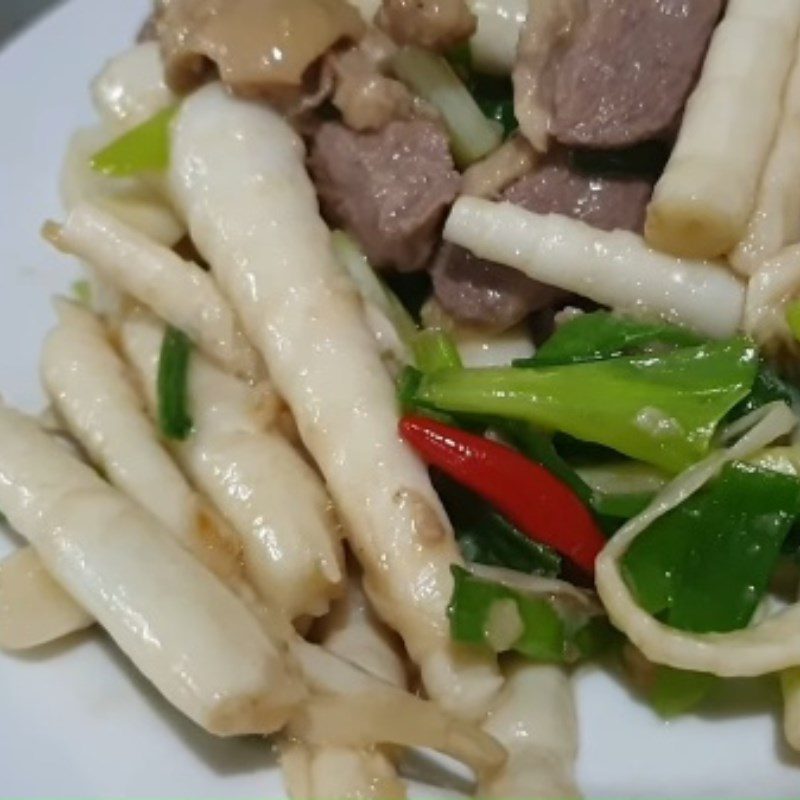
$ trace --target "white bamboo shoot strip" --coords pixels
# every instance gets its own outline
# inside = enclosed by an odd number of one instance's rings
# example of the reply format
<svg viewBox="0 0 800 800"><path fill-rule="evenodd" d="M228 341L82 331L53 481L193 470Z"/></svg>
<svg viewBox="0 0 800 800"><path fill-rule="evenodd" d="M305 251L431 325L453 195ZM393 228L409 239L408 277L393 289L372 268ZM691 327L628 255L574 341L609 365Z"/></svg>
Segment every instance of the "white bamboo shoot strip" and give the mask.
<svg viewBox="0 0 800 800"><path fill-rule="evenodd" d="M30 418L0 406L0 503L12 526L34 546L48 571L109 633L121 649L170 702L199 725L218 735L272 732L283 725L302 698L302 688L289 674L279 649L245 605L192 556L152 516L110 486L41 431Z"/></svg>
<svg viewBox="0 0 800 800"><path fill-rule="evenodd" d="M494 775L506 760L506 751L493 737L482 730L479 725L441 707L435 703L388 684L319 647L297 638L291 642L291 651L313 695L292 723L288 732L311 745L340 746L363 748L378 743L432 749L450 756L469 766L480 777Z"/></svg>
<svg viewBox="0 0 800 800"><path fill-rule="evenodd" d="M313 746L294 741L282 743L280 759L287 791L292 800L316 800L329 797L339 800L401 800L406 797L405 787L399 778L393 765L379 749L353 748L341 746Z"/></svg>
<svg viewBox="0 0 800 800"><path fill-rule="evenodd" d="M445 227L444 238L466 248L477 255L518 269L533 279L571 291L621 311L658 318L692 328L700 333L716 337L731 336L741 323L744 296L744 286L728 269L717 263L677 259L653 250L637 234L619 230L608 232L598 230L580 221L557 215L539 215L509 203L494 203L483 199L462 197L455 204Z"/></svg>
<svg viewBox="0 0 800 800"><path fill-rule="evenodd" d="M477 19L477 29L469 43L472 61L479 70L495 74L509 75L516 61L518 39L528 13L529 0L470 0L470 9Z"/></svg>
<svg viewBox="0 0 800 800"><path fill-rule="evenodd" d="M484 159L471 165L462 174L461 194L471 196L494 199L508 186L532 170L538 159L538 154L523 136L515 134Z"/></svg>
<svg viewBox="0 0 800 800"><path fill-rule="evenodd" d="M189 395L194 425L192 435L184 442L175 444L174 450L183 467L240 536L245 572L261 597L292 620L309 615L318 616L327 612L332 598L340 594L343 587L343 552L330 501L319 477L283 437L264 428L263 393L218 369L197 353L190 361ZM165 326L149 315L135 315L122 323L121 336L124 353L135 369L151 412L156 414L158 362Z"/></svg>
<svg viewBox="0 0 800 800"><path fill-rule="evenodd" d="M573 776L578 749L578 727L573 692L569 677L563 669L554 665L519 662L510 667L506 684L484 728L506 748L509 754L507 763L499 773L479 787L480 797L499 799L531 797L556 800L581 797Z"/></svg>
<svg viewBox="0 0 800 800"><path fill-rule="evenodd" d="M304 167L302 142L285 120L265 106L232 98L217 84L200 89L185 102L174 124L171 175L173 193L190 226L192 237L239 314L250 337L264 357L275 386L291 407L305 444L323 472L355 552L364 567L367 592L381 616L402 635L432 697L462 714L480 714L502 681L493 661L479 654L459 652L450 641L446 609L452 589L450 565L460 559L454 539L424 467L398 438L395 393L362 317L355 290L332 255L329 232L319 216L314 189Z"/></svg>
<svg viewBox="0 0 800 800"><path fill-rule="evenodd" d="M126 368L109 343L102 323L90 312L65 300L56 304L61 322L45 339L42 356L42 382L70 432L114 485L156 517L179 542L225 581L239 573L239 541L196 494L161 445L135 391L129 383ZM8 627L30 625L31 633L27 640L21 637L16 649L43 644L90 625L90 617L52 583L34 554L26 551L3 566L7 584L4 607ZM26 602L38 592L42 595L39 603Z"/></svg>
<svg viewBox="0 0 800 800"><path fill-rule="evenodd" d="M730 263L742 274L751 275L766 261L774 257L786 246L800 241L800 48L796 48L794 64L787 85L778 130L761 179L754 210L750 218L745 235L729 255Z"/></svg>
<svg viewBox="0 0 800 800"><path fill-rule="evenodd" d="M63 300L57 304L59 323L45 339L41 359L42 382L51 400L72 435L82 444L92 461L102 469L110 482L149 511L191 551L195 546L200 512L198 497L161 444L138 396L128 378L126 367L109 342L103 325L91 312L75 304Z"/></svg>
<svg viewBox="0 0 800 800"><path fill-rule="evenodd" d="M761 419L743 436L727 449L717 451L679 476L659 493L645 511L625 524L606 545L596 562L596 584L598 593L613 623L650 661L678 669L712 673L721 677L754 677L795 667L800 664L800 602L747 628L727 633L694 634L672 628L657 620L639 606L633 597L620 571L619 562L636 538L658 518L693 495L729 461L747 460L774 442L795 430L798 419L786 405L776 401L763 409Z"/></svg>
<svg viewBox="0 0 800 800"><path fill-rule="evenodd" d="M158 42L150 41L136 45L111 59L93 81L91 87L93 102L97 111L110 126L122 131L128 130L144 122L161 110L176 102L177 98L167 86Z"/></svg>
<svg viewBox="0 0 800 800"><path fill-rule="evenodd" d="M297 800L311 800L322 797L351 798L355 800L387 800L406 797L405 789L388 754L377 746L367 748L321 747L290 740L281 745L281 763L290 795ZM334 605L330 615L321 622L320 644L329 652L390 684L404 688L408 682L403 659L389 638L389 633L369 608L367 599L360 588L358 576L351 576L348 593Z"/></svg>
<svg viewBox="0 0 800 800"><path fill-rule="evenodd" d="M131 178L111 177L94 170L91 165L92 156L113 139L113 134L101 126L77 130L70 139L61 169L60 192L62 203L67 211L84 202L92 203L150 238L168 247L174 246L185 235L186 227L167 202L153 181L146 182L135 177Z"/></svg>
<svg viewBox="0 0 800 800"><path fill-rule="evenodd" d="M654 246L668 253L694 258L713 258L728 253L743 237L756 202L756 192L777 128L787 77L795 56L800 20L800 0L729 0L725 16L714 33L699 81L687 104L679 136L663 176L657 184L647 215L646 238Z"/></svg>
<svg viewBox="0 0 800 800"><path fill-rule="evenodd" d="M25 547L0 562L0 648L7 650L25 650L45 644L91 626L95 620L77 604L51 577L32 548Z"/></svg>
<svg viewBox="0 0 800 800"><path fill-rule="evenodd" d="M786 320L786 311L788 303L800 294L800 245L793 245L781 251L778 255L764 263L752 276L748 284L745 303L744 320L744 329L759 345L767 347L785 341L791 341L793 337Z"/></svg>
<svg viewBox="0 0 800 800"><path fill-rule="evenodd" d="M360 585L360 578L351 575L347 594L335 604L330 613L320 624L320 642L329 652L386 682L397 686L406 687L408 680L407 667L398 647L398 641L393 641L391 631L378 619Z"/></svg>
<svg viewBox="0 0 800 800"><path fill-rule="evenodd" d="M169 248L158 244L100 208L83 202L72 210L63 226L47 226L47 236L56 247L87 262L107 280L149 307L175 327L185 332L202 350L223 367L245 378L255 378L263 373L259 357L242 333L232 310L210 276L196 264L184 260Z"/></svg>

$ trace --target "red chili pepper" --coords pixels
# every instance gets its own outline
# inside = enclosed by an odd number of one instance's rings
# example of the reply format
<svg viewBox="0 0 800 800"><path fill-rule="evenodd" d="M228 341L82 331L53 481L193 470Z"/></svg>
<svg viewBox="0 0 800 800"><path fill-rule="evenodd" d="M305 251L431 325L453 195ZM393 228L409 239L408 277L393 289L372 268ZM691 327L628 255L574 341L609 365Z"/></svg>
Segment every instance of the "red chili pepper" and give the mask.
<svg viewBox="0 0 800 800"><path fill-rule="evenodd" d="M425 417L407 416L400 421L399 429L402 436L418 453L424 461L475 492L491 503L532 540L548 545L562 554L590 575L594 574L594 562L606 541L590 512L571 489L545 469L507 446Z"/></svg>

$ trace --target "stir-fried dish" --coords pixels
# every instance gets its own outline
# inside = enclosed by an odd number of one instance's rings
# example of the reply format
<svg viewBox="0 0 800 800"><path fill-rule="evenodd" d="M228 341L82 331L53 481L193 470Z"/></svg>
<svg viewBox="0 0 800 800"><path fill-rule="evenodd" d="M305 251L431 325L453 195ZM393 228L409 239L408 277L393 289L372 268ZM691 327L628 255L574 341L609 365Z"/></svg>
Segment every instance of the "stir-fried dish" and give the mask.
<svg viewBox="0 0 800 800"><path fill-rule="evenodd" d="M71 139L63 172L64 219L43 225L44 240L86 267L72 297L56 300L58 320L42 349L41 375L51 406L37 419L0 405L0 510L30 545L0 564L0 644L9 651L31 648L99 624L167 701L212 735L269 735L293 798L403 798L403 752L432 748L469 766L480 797L576 797L577 718L570 673L590 660L625 675L635 693L666 718L701 708L727 679L773 676L781 681L786 740L800 750L800 392L800 0L530 0L308 0L160 0L131 48L108 62L91 87L98 120Z"/></svg>

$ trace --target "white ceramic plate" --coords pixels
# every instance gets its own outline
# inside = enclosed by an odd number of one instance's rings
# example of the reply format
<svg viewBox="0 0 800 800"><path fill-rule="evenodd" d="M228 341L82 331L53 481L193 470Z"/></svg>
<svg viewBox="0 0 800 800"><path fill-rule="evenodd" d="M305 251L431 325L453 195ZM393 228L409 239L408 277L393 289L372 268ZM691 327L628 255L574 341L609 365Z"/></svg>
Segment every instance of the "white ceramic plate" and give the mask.
<svg viewBox="0 0 800 800"><path fill-rule="evenodd" d="M273 760L262 741L216 741L171 711L100 634L89 634L31 656L16 658L0 655L0 796L22 798L282 798L282 784ZM130 42L148 7L147 0L72 0L0 53L0 389L8 401L35 412L43 403L37 377L38 347L52 319L49 296L68 287L74 276L72 265L43 246L37 234L44 219L59 215L57 180L59 163L69 132L93 119L86 86L105 58ZM727 701L705 714L665 725L634 699L618 681L595 671L581 676L578 688L582 735L580 779L587 796L595 798L800 798L800 761L782 745L775 685L733 684ZM0 556L18 544L10 535L0 534Z"/></svg>

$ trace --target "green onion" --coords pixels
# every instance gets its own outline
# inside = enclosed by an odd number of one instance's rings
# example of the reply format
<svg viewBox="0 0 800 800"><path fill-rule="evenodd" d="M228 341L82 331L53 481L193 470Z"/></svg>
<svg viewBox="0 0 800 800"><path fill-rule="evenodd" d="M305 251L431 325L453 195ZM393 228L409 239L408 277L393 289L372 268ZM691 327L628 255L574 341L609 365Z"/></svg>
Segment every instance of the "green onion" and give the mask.
<svg viewBox="0 0 800 800"><path fill-rule="evenodd" d="M490 153L501 144L502 136L498 126L486 118L475 100L446 59L427 51L413 47L404 47L391 60L392 68L397 77L441 112L450 135L452 151L457 164L464 167Z"/></svg>
<svg viewBox="0 0 800 800"><path fill-rule="evenodd" d="M614 637L606 620L580 612L570 619L562 615L550 601L475 576L461 567L454 565L451 569L454 580L454 590L448 611L452 637L456 642L487 648L495 652L512 650L533 660L557 663L572 663L587 656L596 654L613 641Z"/></svg>
<svg viewBox="0 0 800 800"><path fill-rule="evenodd" d="M463 367L457 347L451 337L446 333L437 329L426 329L418 333L413 340L413 351L417 368L424 373L433 373L447 369L457 369Z"/></svg>
<svg viewBox="0 0 800 800"><path fill-rule="evenodd" d="M520 625L519 634L511 639L506 649L513 649L533 659L560 663L566 660L566 635L565 626L558 614L545 599L529 597L506 587L477 578L462 568L454 565L452 569L455 585L451 603L448 610L453 640L461 643L484 646L494 650L498 649L493 640L491 628L492 614L497 603L510 601L518 616Z"/></svg>
<svg viewBox="0 0 800 800"><path fill-rule="evenodd" d="M182 441L189 437L193 424L188 409L188 372L192 343L184 333L170 326L165 333L161 349L158 374L158 417L161 430L167 438Z"/></svg>
<svg viewBox="0 0 800 800"><path fill-rule="evenodd" d="M178 110L178 106L174 105L161 111L151 118L116 139L93 156L91 163L93 169L111 177L129 177L145 172L163 172L168 168L170 156L170 129L171 123Z"/></svg>
<svg viewBox="0 0 800 800"><path fill-rule="evenodd" d="M371 304L384 314L394 327L400 340L410 349L419 330L414 320L395 295L381 280L358 245L346 232L336 230L331 235L334 253L338 261L347 271L364 301Z"/></svg>
<svg viewBox="0 0 800 800"><path fill-rule="evenodd" d="M793 335L800 342L800 301L796 301L788 305L786 312L786 320Z"/></svg>
<svg viewBox="0 0 800 800"><path fill-rule="evenodd" d="M476 71L473 66L469 44L465 43L451 50L446 56L447 60L466 87L486 117L500 124L506 138L519 127L515 116L513 82L509 75L490 75Z"/></svg>
<svg viewBox="0 0 800 800"><path fill-rule="evenodd" d="M80 280L73 282L71 288L72 294L76 301L87 307L91 305L91 284L86 280Z"/></svg>

